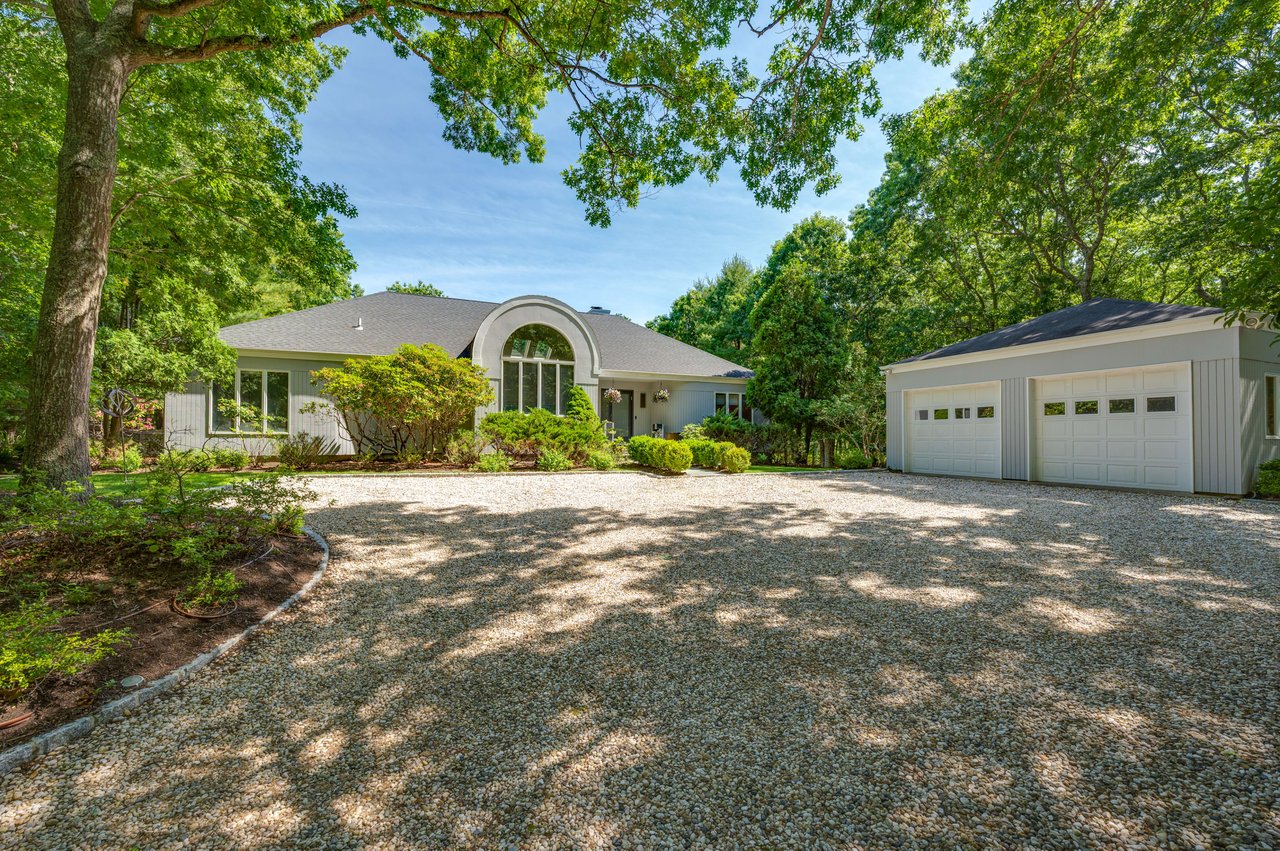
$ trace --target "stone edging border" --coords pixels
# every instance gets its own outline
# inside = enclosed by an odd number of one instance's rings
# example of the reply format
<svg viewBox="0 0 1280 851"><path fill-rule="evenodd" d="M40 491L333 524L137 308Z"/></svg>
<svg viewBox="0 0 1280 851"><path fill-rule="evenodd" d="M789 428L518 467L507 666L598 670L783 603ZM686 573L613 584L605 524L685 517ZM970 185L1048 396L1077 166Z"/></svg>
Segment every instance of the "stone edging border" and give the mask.
<svg viewBox="0 0 1280 851"><path fill-rule="evenodd" d="M185 682L188 678L237 646L246 638L266 625L295 604L319 582L329 565L330 551L327 541L311 527L303 526L303 532L320 546L322 554L319 567L301 588L254 624L217 646L142 688L116 699L88 715L67 723L0 752L0 777L35 759L86 735L99 726L129 714L139 706L174 689Z"/></svg>

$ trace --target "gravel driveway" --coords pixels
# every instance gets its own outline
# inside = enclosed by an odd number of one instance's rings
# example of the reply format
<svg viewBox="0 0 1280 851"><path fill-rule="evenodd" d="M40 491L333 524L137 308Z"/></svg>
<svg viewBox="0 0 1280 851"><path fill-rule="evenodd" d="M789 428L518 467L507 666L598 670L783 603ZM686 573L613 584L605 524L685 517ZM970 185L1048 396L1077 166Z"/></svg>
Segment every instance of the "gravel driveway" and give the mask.
<svg viewBox="0 0 1280 851"><path fill-rule="evenodd" d="M330 573L304 606L172 695L0 782L0 847L400 847L871 847L1280 846L1280 506L1256 503L860 473L660 479L628 474L442 478L321 478L317 486L337 503L311 515L335 549Z"/></svg>

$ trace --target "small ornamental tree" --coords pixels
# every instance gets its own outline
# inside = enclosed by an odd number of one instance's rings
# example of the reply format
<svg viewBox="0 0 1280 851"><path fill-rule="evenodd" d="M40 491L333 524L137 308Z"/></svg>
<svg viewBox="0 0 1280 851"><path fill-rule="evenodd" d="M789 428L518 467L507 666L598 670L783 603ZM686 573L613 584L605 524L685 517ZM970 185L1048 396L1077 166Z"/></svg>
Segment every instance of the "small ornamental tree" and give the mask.
<svg viewBox="0 0 1280 851"><path fill-rule="evenodd" d="M411 450L433 455L443 450L450 436L471 422L477 407L491 403L495 399L484 370L465 358L453 358L439 346L428 344L421 346L403 345L393 355L347 360L341 368L324 368L313 373L313 381L329 396L339 427L347 433L357 451L399 455Z"/></svg>
<svg viewBox="0 0 1280 851"><path fill-rule="evenodd" d="M783 267L752 313L753 342L755 375L748 381L747 394L749 402L776 423L794 428L804 438L804 457L808 457L813 431L818 424L821 403L838 395L847 370L848 357L847 342L834 311L824 299L813 271L795 260Z"/></svg>

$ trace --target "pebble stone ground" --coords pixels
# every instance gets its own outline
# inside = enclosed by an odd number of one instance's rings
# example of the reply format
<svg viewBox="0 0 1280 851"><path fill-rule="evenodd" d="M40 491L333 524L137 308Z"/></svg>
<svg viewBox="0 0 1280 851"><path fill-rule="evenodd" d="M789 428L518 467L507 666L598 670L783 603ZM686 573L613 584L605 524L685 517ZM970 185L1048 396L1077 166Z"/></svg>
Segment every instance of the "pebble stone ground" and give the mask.
<svg viewBox="0 0 1280 851"><path fill-rule="evenodd" d="M317 483L327 501L311 517L335 548L332 568L307 602L176 692L0 781L0 849L24 848L612 848L1149 847L1280 848L1280 505L857 473L661 479L629 474L441 478L322 478Z"/></svg>

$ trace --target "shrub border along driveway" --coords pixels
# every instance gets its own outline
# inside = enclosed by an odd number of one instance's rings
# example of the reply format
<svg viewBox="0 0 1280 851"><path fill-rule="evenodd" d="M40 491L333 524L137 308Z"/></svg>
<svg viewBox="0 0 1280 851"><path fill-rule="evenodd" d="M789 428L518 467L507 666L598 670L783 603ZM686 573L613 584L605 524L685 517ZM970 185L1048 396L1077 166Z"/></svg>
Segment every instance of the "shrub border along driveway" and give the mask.
<svg viewBox="0 0 1280 851"><path fill-rule="evenodd" d="M97 727L130 714L134 709L176 688L191 676L234 648L249 636L265 626L304 597L322 578L329 564L330 550L327 541L311 527L303 526L303 532L321 548L321 560L317 569L301 588L258 621L215 647L160 678L103 706L89 715L82 717L0 752L0 777L37 758L87 735Z"/></svg>

